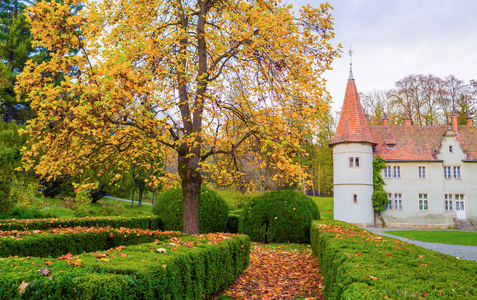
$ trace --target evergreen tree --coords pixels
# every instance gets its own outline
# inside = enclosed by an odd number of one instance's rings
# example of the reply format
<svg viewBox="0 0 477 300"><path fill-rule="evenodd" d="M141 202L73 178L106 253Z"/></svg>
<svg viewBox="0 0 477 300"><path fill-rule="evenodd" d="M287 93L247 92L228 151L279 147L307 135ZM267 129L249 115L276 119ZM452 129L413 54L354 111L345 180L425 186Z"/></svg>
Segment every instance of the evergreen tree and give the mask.
<svg viewBox="0 0 477 300"><path fill-rule="evenodd" d="M0 94L1 102L0 111L2 118L9 124L13 119L23 123L32 117L32 113L27 103L17 103L16 96L14 89L17 75L23 71L26 61L32 57L34 53L31 43L30 25L27 21L23 11L31 1L11 0L4 0L0 2Z"/></svg>

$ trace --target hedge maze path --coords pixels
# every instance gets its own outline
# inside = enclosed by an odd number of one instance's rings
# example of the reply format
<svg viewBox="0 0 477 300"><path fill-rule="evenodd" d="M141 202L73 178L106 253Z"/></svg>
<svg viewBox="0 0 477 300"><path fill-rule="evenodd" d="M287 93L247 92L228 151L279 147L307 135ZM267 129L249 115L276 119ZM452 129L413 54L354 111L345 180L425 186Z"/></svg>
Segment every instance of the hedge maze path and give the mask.
<svg viewBox="0 0 477 300"><path fill-rule="evenodd" d="M224 294L234 299L300 299L315 300L324 299L323 292L323 280L317 259L312 254L309 248L297 250L279 246L275 247L271 247L261 244L253 243L250 256L250 265L246 270Z"/></svg>

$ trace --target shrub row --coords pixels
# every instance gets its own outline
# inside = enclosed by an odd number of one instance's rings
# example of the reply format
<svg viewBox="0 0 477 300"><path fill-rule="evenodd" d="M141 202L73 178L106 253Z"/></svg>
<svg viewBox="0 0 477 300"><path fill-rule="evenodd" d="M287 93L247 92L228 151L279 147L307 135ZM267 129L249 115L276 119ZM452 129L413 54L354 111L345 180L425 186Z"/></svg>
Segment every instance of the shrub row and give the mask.
<svg viewBox="0 0 477 300"><path fill-rule="evenodd" d="M314 255L319 259L321 271L325 279L325 299L413 299L426 297L442 299L477 299L477 262L460 260L456 258L391 238L382 237L344 222L334 221L313 221L311 228L311 242Z"/></svg>
<svg viewBox="0 0 477 300"><path fill-rule="evenodd" d="M39 219L29 219L21 220L13 219L0 221L0 230L6 231L13 230L41 230L54 228L81 227L105 227L118 228L122 227L129 228L135 228L155 230L163 229L161 220L156 216L148 216L144 217L94 217L72 218L67 218L63 219L59 218Z"/></svg>
<svg viewBox="0 0 477 300"><path fill-rule="evenodd" d="M250 240L245 236L222 234L208 234L210 235L174 237L166 241L157 241L153 243L116 248L100 253L85 253L75 257L67 256L56 259L26 258L11 258L0 261L1 274L0 279L0 299L198 299L209 298L231 284L249 264Z"/></svg>
<svg viewBox="0 0 477 300"><path fill-rule="evenodd" d="M134 229L102 227L76 227L73 229L69 228L55 229L44 231L39 230L29 231L0 231L0 256L4 257L13 256L33 256L37 257L58 256L67 253L76 254L112 248L122 245L129 245L150 242L180 235L180 232L169 232Z"/></svg>

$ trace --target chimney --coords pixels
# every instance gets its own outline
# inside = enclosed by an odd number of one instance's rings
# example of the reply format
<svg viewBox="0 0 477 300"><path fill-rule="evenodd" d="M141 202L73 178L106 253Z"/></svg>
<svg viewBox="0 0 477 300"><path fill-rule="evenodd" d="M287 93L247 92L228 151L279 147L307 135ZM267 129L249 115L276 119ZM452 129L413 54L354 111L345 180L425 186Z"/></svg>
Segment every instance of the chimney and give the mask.
<svg viewBox="0 0 477 300"><path fill-rule="evenodd" d="M457 134L458 132L458 116L455 114L453 114L452 117L452 128Z"/></svg>
<svg viewBox="0 0 477 300"><path fill-rule="evenodd" d="M411 126L411 118L409 118L407 113L405 113L404 124L404 126Z"/></svg>
<svg viewBox="0 0 477 300"><path fill-rule="evenodd" d="M388 114L384 113L383 124L383 126L388 126L388 120L387 115Z"/></svg>
<svg viewBox="0 0 477 300"><path fill-rule="evenodd" d="M468 115L467 121L467 125L469 126L473 126L473 120L470 114L471 113L466 114Z"/></svg>

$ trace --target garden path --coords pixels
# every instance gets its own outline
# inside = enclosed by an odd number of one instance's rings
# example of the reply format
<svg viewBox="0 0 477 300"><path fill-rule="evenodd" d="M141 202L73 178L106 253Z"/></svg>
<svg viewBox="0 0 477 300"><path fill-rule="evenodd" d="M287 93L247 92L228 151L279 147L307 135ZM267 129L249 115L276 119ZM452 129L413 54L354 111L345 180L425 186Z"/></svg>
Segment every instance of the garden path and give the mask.
<svg viewBox="0 0 477 300"><path fill-rule="evenodd" d="M247 269L225 293L217 299L298 299L316 300L323 299L323 280L317 259L312 256L310 245L297 245L296 249L292 244L280 244L275 246L256 243L252 243L250 259L250 265Z"/></svg>

